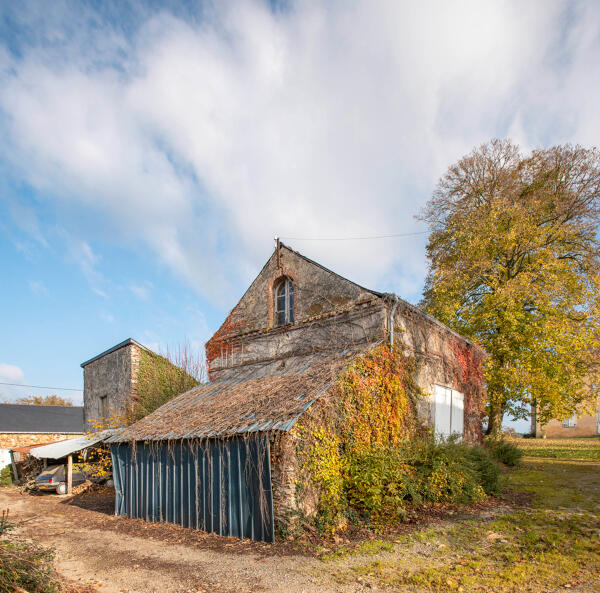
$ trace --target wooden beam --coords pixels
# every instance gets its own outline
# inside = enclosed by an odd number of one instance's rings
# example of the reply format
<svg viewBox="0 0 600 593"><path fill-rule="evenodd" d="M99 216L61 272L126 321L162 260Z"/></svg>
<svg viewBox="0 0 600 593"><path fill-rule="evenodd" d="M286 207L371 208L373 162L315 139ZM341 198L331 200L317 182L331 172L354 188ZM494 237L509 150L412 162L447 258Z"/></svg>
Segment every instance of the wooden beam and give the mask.
<svg viewBox="0 0 600 593"><path fill-rule="evenodd" d="M73 465L72 460L72 455L69 455L67 461L67 494L72 494L72 469Z"/></svg>
<svg viewBox="0 0 600 593"><path fill-rule="evenodd" d="M11 465L13 473L13 477L16 484L19 480L19 476L18 471L16 464L14 460L14 455L12 449L10 452Z"/></svg>

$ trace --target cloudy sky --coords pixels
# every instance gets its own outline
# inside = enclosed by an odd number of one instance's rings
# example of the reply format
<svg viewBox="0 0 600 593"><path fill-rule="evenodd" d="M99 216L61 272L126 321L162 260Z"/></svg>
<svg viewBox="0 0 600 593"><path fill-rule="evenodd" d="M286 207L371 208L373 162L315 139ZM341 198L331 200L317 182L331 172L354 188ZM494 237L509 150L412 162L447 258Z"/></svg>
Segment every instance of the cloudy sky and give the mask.
<svg viewBox="0 0 600 593"><path fill-rule="evenodd" d="M186 339L200 349L273 250L274 236L360 283L381 290L392 290L417 303L426 270L424 234L376 240L334 241L312 240L423 232L425 228L415 217L447 167L474 147L494 137L510 137L526 149L567 142L596 146L600 132L600 2L588 1L325 2L232 2L186 2L175 8L168 3L4 2L0 13L0 381L80 388L83 380L79 362L130 336L156 349ZM27 390L0 386L0 400Z"/></svg>

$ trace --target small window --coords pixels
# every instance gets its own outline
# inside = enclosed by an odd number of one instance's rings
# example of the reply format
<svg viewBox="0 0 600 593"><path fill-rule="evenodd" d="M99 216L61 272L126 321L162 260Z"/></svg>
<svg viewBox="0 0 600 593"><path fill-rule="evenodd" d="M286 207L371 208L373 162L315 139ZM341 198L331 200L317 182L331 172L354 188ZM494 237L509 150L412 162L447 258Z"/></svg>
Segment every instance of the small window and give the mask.
<svg viewBox="0 0 600 593"><path fill-rule="evenodd" d="M105 395L100 397L100 407L101 417L104 419L108 417L107 400L107 396Z"/></svg>
<svg viewBox="0 0 600 593"><path fill-rule="evenodd" d="M294 285L291 279L286 277L277 282L275 293L275 325L282 325L294 322Z"/></svg>
<svg viewBox="0 0 600 593"><path fill-rule="evenodd" d="M573 416L567 419L563 420L562 425L563 428L572 428L576 427L577 423L577 418L574 414Z"/></svg>

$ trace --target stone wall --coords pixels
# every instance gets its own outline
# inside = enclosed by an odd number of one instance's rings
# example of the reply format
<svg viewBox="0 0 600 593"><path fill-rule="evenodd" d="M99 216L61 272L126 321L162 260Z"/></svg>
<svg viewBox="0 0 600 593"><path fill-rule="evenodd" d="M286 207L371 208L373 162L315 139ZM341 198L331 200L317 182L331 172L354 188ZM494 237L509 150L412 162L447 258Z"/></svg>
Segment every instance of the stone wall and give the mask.
<svg viewBox="0 0 600 593"><path fill-rule="evenodd" d="M102 417L102 398L105 398L105 410L107 417L126 414L134 394L140 357L139 347L134 344L128 344L87 364L84 368L84 419L86 430L92 428L95 422L100 421Z"/></svg>
<svg viewBox="0 0 600 593"><path fill-rule="evenodd" d="M381 298L357 303L341 311L318 316L290 325L238 335L223 343L224 354L213 359L210 369L211 380L226 379L234 376L238 377L241 371L264 374L280 369L287 360L320 353L324 356L349 347L385 339L385 306Z"/></svg>
<svg viewBox="0 0 600 593"><path fill-rule="evenodd" d="M394 334L396 342L401 341L405 346L407 353L414 356L418 364L416 382L426 395L418 413L432 425L434 407L433 394L436 385L448 387L464 394L464 439L469 442L481 442L483 436L481 422L486 395L483 379L483 366L486 356L482 349L466 340L429 315L425 314L413 305L400 301L396 309L394 320Z"/></svg>
<svg viewBox="0 0 600 593"><path fill-rule="evenodd" d="M307 334L296 329L314 329L314 321L326 319L329 314L352 310L358 304L376 300L376 294L367 290L307 259L282 245L279 259L274 253L220 328L205 346L210 377L214 379L220 370L236 364L252 362L289 354L295 348L307 348ZM291 278L294 283L294 310L295 324L275 329L274 310L274 288L282 275ZM331 342L331 333L321 338ZM309 339L309 346L317 339L317 335Z"/></svg>
<svg viewBox="0 0 600 593"><path fill-rule="evenodd" d="M75 434L45 433L0 433L0 449L9 449L26 446L40 444L44 444L73 438L81 435Z"/></svg>

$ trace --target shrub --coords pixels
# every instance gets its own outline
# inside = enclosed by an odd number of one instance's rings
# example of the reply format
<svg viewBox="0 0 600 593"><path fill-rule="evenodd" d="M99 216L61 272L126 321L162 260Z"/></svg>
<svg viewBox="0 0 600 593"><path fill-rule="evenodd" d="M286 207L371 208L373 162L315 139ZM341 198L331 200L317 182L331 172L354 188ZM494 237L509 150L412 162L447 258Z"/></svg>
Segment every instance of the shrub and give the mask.
<svg viewBox="0 0 600 593"><path fill-rule="evenodd" d="M517 447L516 445L505 439L501 438L502 439L487 439L485 445L495 459L508 466L515 466L519 465L523 454L522 450Z"/></svg>
<svg viewBox="0 0 600 593"><path fill-rule="evenodd" d="M0 541L0 593L11 593L18 590L24 590L30 593L57 593L60 589L60 584L57 576L53 568L53 552L31 543L22 542L17 539L8 539L5 534L12 529L7 520L3 519L0 533L3 537Z"/></svg>
<svg viewBox="0 0 600 593"><path fill-rule="evenodd" d="M485 448L466 445L453 440L438 442L431 437L415 439L393 449L376 448L365 452L355 452L350 456L344 488L347 502L359 517L375 525L395 523L405 518L408 505L418 506L425 502L469 503L479 501L487 495L499 494L500 488L500 474L498 464Z"/></svg>
<svg viewBox="0 0 600 593"><path fill-rule="evenodd" d="M467 503L477 501L485 497L486 492L482 482L482 473L473 453L474 447L463 444L452 438L446 441L437 441L431 437L414 440L407 448L408 462L415 467L421 486L420 490L423 500L433 502Z"/></svg>
<svg viewBox="0 0 600 593"><path fill-rule="evenodd" d="M470 458L474 465L479 477L479 481L485 493L489 495L499 495L502 485L501 483L499 466L496 460L485 448L479 447L472 447L469 452Z"/></svg>
<svg viewBox="0 0 600 593"><path fill-rule="evenodd" d="M4 486L8 486L12 484L12 476L10 466L5 466L0 472L0 487Z"/></svg>
<svg viewBox="0 0 600 593"><path fill-rule="evenodd" d="M390 522L404 518L406 514L405 508L407 499L420 498L416 486L415 473L414 468L406 464L397 451L388 451L381 449L375 449L363 454L355 453L351 458L348 467L348 474L344 486L348 502L358 515L371 522L379 523L383 520Z"/></svg>

